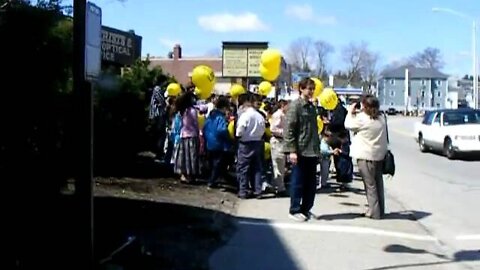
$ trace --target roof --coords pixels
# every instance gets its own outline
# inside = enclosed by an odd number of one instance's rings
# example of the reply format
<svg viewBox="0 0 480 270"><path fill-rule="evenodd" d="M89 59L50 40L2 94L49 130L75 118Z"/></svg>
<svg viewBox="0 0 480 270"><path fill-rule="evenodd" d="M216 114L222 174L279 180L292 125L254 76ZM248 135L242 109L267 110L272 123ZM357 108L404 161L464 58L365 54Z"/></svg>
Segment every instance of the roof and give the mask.
<svg viewBox="0 0 480 270"><path fill-rule="evenodd" d="M480 111L470 108L459 108L457 109L436 109L427 111L427 113L438 113L459 112L467 112Z"/></svg>
<svg viewBox="0 0 480 270"><path fill-rule="evenodd" d="M403 66L398 68L386 71L382 73L381 78L405 78L405 69L407 69L408 67L409 73L409 78L412 79L436 78L443 79L448 79L448 75L445 74L433 68L419 68L411 66Z"/></svg>
<svg viewBox="0 0 480 270"><path fill-rule="evenodd" d="M268 48L269 43L267 42L249 41L239 42L227 41L223 41L222 43L222 47L225 48Z"/></svg>

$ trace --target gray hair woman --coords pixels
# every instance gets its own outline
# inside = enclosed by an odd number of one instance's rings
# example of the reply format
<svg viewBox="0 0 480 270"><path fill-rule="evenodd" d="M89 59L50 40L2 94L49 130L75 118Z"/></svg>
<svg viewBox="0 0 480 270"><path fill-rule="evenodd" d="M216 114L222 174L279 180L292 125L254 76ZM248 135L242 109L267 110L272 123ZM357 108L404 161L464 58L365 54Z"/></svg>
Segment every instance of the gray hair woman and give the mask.
<svg viewBox="0 0 480 270"><path fill-rule="evenodd" d="M368 203L368 209L364 216L374 219L381 219L385 213L385 205L383 179L383 163L387 150L387 135L385 119L381 116L378 99L372 95L365 95L361 101L361 110L358 112L358 104L354 104L350 106L345 121L345 127L355 133L352 143L350 155L357 160L359 171L363 179Z"/></svg>

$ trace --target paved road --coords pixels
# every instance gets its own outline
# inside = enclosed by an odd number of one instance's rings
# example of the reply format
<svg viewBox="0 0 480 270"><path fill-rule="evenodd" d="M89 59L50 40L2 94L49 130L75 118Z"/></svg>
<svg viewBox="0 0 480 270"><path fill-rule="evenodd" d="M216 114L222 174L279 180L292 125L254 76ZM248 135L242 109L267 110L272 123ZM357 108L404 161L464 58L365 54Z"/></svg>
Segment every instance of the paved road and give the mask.
<svg viewBox="0 0 480 270"><path fill-rule="evenodd" d="M459 269L480 269L480 210L480 162L452 161L434 154L423 154L418 151L412 135L414 118L392 117L389 122L390 126L391 146L396 158L397 174L392 180L385 180L387 208L388 214L385 219L379 221L367 219L360 216L364 209L366 201L362 182L358 179L354 182L350 191L331 190L317 194L313 211L318 217L306 223L297 223L288 219L289 198L258 200L246 200L239 203L237 213L237 231L225 246L216 251L210 258L210 269L295 269L376 270L399 269L438 269L442 270Z"/></svg>
<svg viewBox="0 0 480 270"><path fill-rule="evenodd" d="M458 160L452 161L437 154L420 152L414 140L413 128L414 122L420 120L415 118L392 117L389 122L390 126L391 146L395 154L398 168L398 173L388 188L388 192L395 197L408 209L426 212L424 218L418 219L426 228L452 251L480 249L480 159L473 161Z"/></svg>

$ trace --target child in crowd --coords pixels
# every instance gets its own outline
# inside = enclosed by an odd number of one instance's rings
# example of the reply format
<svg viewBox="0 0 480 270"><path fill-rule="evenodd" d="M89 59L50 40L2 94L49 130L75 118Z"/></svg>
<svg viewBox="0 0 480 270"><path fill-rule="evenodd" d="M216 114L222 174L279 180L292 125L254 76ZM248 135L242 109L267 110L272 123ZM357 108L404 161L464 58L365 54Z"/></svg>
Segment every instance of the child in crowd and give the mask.
<svg viewBox="0 0 480 270"><path fill-rule="evenodd" d="M329 171L331 162L331 158L333 155L335 151L334 150L330 145L331 137L331 132L325 129L324 129L322 133L322 135L320 147L321 158L320 165L320 174L321 172L320 180L317 186L317 189L324 188L328 188L331 186L328 184L329 176Z"/></svg>

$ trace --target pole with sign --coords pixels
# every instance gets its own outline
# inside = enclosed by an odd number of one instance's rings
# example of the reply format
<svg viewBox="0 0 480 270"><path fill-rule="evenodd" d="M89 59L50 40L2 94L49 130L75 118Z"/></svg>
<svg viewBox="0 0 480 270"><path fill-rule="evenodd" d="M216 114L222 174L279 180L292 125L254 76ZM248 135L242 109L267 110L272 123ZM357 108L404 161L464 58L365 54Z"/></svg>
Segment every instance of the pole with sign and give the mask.
<svg viewBox="0 0 480 270"><path fill-rule="evenodd" d="M73 69L74 93L76 104L76 115L75 123L77 127L76 134L75 165L75 197L77 217L75 224L79 231L75 234L78 248L78 269L93 269L94 263L94 254L93 249L94 245L93 208L93 93L91 85L88 81L93 81L100 74L101 58L101 9L93 4L85 2L87 0L74 0L74 64Z"/></svg>

